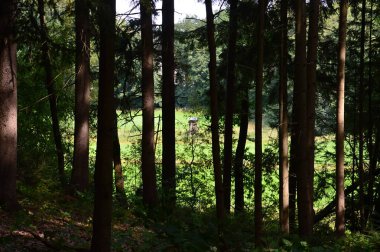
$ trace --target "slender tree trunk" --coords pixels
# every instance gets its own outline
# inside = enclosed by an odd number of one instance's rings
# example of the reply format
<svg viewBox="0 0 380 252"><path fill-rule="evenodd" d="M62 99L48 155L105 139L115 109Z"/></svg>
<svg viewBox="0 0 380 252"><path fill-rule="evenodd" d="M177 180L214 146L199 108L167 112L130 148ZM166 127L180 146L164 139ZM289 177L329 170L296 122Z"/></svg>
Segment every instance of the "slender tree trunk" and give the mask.
<svg viewBox="0 0 380 252"><path fill-rule="evenodd" d="M220 222L223 221L225 214L224 207L224 203L221 165L220 152L219 132L218 105L218 86L216 76L216 47L214 35L214 17L212 9L212 5L211 0L205 0L206 9L207 27L207 34L209 54L210 58L209 67L210 95L211 101L210 100L211 120L212 148L214 175L216 202L217 217Z"/></svg>
<svg viewBox="0 0 380 252"><path fill-rule="evenodd" d="M287 35L288 31L287 27L288 23L287 11L288 9L288 0L281 0L281 35L280 58L280 68L279 103L279 160L280 182L280 190L279 194L280 198L280 209L279 214L281 232L284 234L289 234L289 182L288 159L288 122L287 99L287 73L288 39Z"/></svg>
<svg viewBox="0 0 380 252"><path fill-rule="evenodd" d="M366 0L362 0L362 6L361 15L362 13L361 21L361 25L360 48L360 64L359 73L360 77L359 84L359 123L358 127L359 141L359 164L358 168L359 174L359 184L360 182L359 191L359 201L360 223L360 230L363 230L365 225L365 219L364 212L365 208L364 203L365 205L364 196L364 185L363 181L364 167L364 133L363 124L364 116L363 112L364 94L364 67L365 61L364 63L365 45L365 28L366 22L365 18L366 12Z"/></svg>
<svg viewBox="0 0 380 252"><path fill-rule="evenodd" d="M17 86L16 43L14 37L14 24L16 12L16 0L2 0L0 3L0 111L1 117L0 121L1 125L0 130L0 204L4 204L10 211L17 206L16 191L17 161Z"/></svg>
<svg viewBox="0 0 380 252"><path fill-rule="evenodd" d="M290 150L289 171L289 228L291 233L295 233L296 223L296 204L297 184L297 180L295 166L295 157L296 141L294 129L295 116L294 115L295 108L294 107L295 101L294 103L295 97L293 93L292 123L291 126L291 143Z"/></svg>
<svg viewBox="0 0 380 252"><path fill-rule="evenodd" d="M38 0L38 9L40 25L40 29L42 44L41 50L42 56L42 61L45 72L45 85L48 93L50 109L52 121L52 126L58 164L58 172L60 181L63 187L65 184L64 161L64 157L62 140L62 136L60 131L58 114L56 90L55 90L53 74L52 66L50 58L50 53L48 37L48 31L45 23L45 19L44 0Z"/></svg>
<svg viewBox="0 0 380 252"><path fill-rule="evenodd" d="M162 31L164 35L162 37L162 77L163 81L162 86L162 115L163 119L162 134L163 141L162 146L162 176L163 202L164 206L169 210L175 206L176 200L176 182L175 178L176 170L175 135L175 97L174 74L174 0L163 0L162 9Z"/></svg>
<svg viewBox="0 0 380 252"><path fill-rule="evenodd" d="M369 74L368 81L368 155L370 160L369 165L369 169L370 179L368 185L368 197L366 210L365 215L365 225L367 221L370 213L373 206L373 201L374 185L375 179L373 175L374 171L376 168L377 158L377 154L373 150L373 128L374 124L373 120L372 101L373 86L372 65L373 50L372 45L373 20L373 1L371 0L370 3L371 7L370 8L369 45L369 61L368 70Z"/></svg>
<svg viewBox="0 0 380 252"><path fill-rule="evenodd" d="M267 0L259 0L258 18L257 27L257 54L256 85L255 116L255 184L254 188L255 196L255 211L254 215L255 227L255 240L256 246L261 246L262 242L263 217L262 212L262 130L263 100L262 91L263 93L263 69L264 47L264 22L266 6Z"/></svg>
<svg viewBox="0 0 380 252"><path fill-rule="evenodd" d="M310 169L307 169L307 158L305 150L307 145L306 137L307 121L306 123L307 113L307 85L306 52L306 29L305 6L305 0L296 0L295 14L296 16L296 41L295 64L296 71L295 76L294 92L296 105L294 105L295 111L294 111L296 120L294 127L296 139L296 147L294 161L297 174L297 189L298 195L297 199L298 213L299 233L301 236L308 237L312 235L313 223L313 212L311 195L312 187L310 183Z"/></svg>
<svg viewBox="0 0 380 252"><path fill-rule="evenodd" d="M337 101L337 112L336 121L337 125L336 132L336 199L336 220L335 224L336 232L338 236L343 236L345 232L345 206L344 183L344 106L345 84L345 69L346 47L347 16L348 4L348 0L343 0L340 4L339 30L338 61L338 70Z"/></svg>
<svg viewBox="0 0 380 252"><path fill-rule="evenodd" d="M75 0L75 19L76 41L75 93L75 121L74 144L74 150L73 167L71 179L71 183L78 191L83 191L88 187L89 181L89 116L90 94L90 49L89 26L89 15L88 0Z"/></svg>
<svg viewBox="0 0 380 252"><path fill-rule="evenodd" d="M149 206L153 206L157 204L157 190L156 179L155 160L154 137L154 89L153 66L153 41L152 18L152 1L140 1L141 27L143 49L142 66L142 79L143 117L142 146L142 154L141 159L143 187L143 203Z"/></svg>
<svg viewBox="0 0 380 252"><path fill-rule="evenodd" d="M114 90L113 90L115 62L115 18L116 14L115 5L115 0L101 0L99 4L98 15L98 19L100 31L100 47L99 70L98 118L97 145L94 182L95 184L95 195L93 219L93 234L91 244L91 251L97 251L106 252L111 250L111 230L112 208L113 174L112 166L113 156L113 149L114 115L115 111L114 104Z"/></svg>
<svg viewBox="0 0 380 252"><path fill-rule="evenodd" d="M124 185L124 178L121 160L120 141L119 142L118 127L118 119L117 113L115 108L114 116L113 135L113 164L115 176L115 184L116 194L118 201L124 206L128 205L127 204L127 200Z"/></svg>
<svg viewBox="0 0 380 252"><path fill-rule="evenodd" d="M236 150L235 160L234 164L235 186L235 213L242 213L244 209L244 194L243 171L243 163L246 143L247 137L249 118L249 106L248 87L248 83L244 82L242 85L241 106L240 119L240 127L238 143Z"/></svg>
<svg viewBox="0 0 380 252"><path fill-rule="evenodd" d="M235 101L235 86L236 78L235 74L236 54L237 21L237 8L238 0L229 0L230 7L229 18L229 26L228 55L227 78L227 85L226 92L227 90L225 109L225 120L224 143L223 177L224 197L224 201L226 213L228 214L230 213L231 191L231 178L232 156L233 123L233 117Z"/></svg>
<svg viewBox="0 0 380 252"><path fill-rule="evenodd" d="M318 37L318 24L319 16L320 0L311 0L310 3L309 24L307 52L307 118L306 139L307 143L306 150L307 166L309 170L308 176L310 189L310 196L311 204L313 204L313 189L314 167L315 136L315 120L316 92L317 88L316 79L317 55Z"/></svg>

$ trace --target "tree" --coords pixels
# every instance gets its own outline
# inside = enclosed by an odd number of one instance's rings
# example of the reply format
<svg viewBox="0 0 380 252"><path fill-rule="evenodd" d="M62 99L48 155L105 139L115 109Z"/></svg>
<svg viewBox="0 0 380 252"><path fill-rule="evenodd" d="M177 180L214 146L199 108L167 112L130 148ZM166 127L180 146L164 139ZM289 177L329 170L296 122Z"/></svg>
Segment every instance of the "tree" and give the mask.
<svg viewBox="0 0 380 252"><path fill-rule="evenodd" d="M320 0L310 0L309 22L309 26L307 48L307 113L306 138L307 144L306 148L307 152L306 151L307 166L309 170L308 175L309 180L308 183L310 187L310 196L311 204L313 204L313 189L314 167L315 136L315 122L316 92L317 87L316 78L317 55L318 37L318 26L319 12Z"/></svg>
<svg viewBox="0 0 380 252"><path fill-rule="evenodd" d="M141 34L143 47L142 66L142 89L143 107L142 111L143 115L142 144L142 154L141 159L143 188L143 201L146 205L153 206L157 204L157 191L156 178L155 161L154 138L154 90L153 67L153 41L152 18L152 1L140 0L141 24Z"/></svg>
<svg viewBox="0 0 380 252"><path fill-rule="evenodd" d="M211 120L212 146L212 150L214 173L217 217L219 221L223 221L225 213L224 208L224 202L222 176L220 154L219 132L218 105L218 88L216 76L216 47L214 33L215 28L214 25L214 17L212 9L212 5L211 0L205 0L206 9L207 29L207 34L209 54L210 55L209 68L210 94L211 102L210 100Z"/></svg>
<svg viewBox="0 0 380 252"><path fill-rule="evenodd" d="M312 235L313 223L313 212L311 195L312 189L310 174L310 169L308 169L306 152L305 151L307 144L306 140L307 114L307 75L306 68L307 64L306 59L306 29L305 6L305 0L297 0L295 7L296 35L295 36L296 47L295 56L295 70L296 68L294 87L294 112L293 110L295 121L293 127L296 144L296 148L294 154L295 169L297 173L297 191L298 195L297 200L298 213L299 235L307 237Z"/></svg>
<svg viewBox="0 0 380 252"><path fill-rule="evenodd" d="M279 191L280 199L280 215L279 215L281 230L284 234L289 234L289 182L288 159L288 122L287 99L287 64L288 48L287 44L288 39L287 36L288 28L287 30L288 22L287 14L288 6L288 0L281 0L281 33L280 56L280 65L279 106L279 149L280 193Z"/></svg>
<svg viewBox="0 0 380 252"><path fill-rule="evenodd" d="M366 11L366 0L362 0L361 21L360 44L360 52L359 81L359 119L358 123L359 145L359 158L358 162L359 186L359 202L360 224L360 228L362 231L365 227L365 219L364 212L365 208L364 203L365 205L364 198L364 180L363 182L364 171L364 121L363 123L364 117L363 107L364 101L364 69L365 61L364 56L365 58L365 41Z"/></svg>
<svg viewBox="0 0 380 252"><path fill-rule="evenodd" d="M0 116L0 121L1 125L0 130L0 204L4 204L8 208L12 209L17 205L16 192L17 160L17 87L16 44L14 36L14 26L16 11L16 0L2 0L0 3Z"/></svg>
<svg viewBox="0 0 380 252"><path fill-rule="evenodd" d="M344 235L345 231L345 205L344 182L344 104L345 82L345 69L346 47L347 14L348 4L348 0L342 0L340 4L339 25L338 59L338 68L337 75L338 79L337 92L337 112L336 121L337 125L336 132L336 199L336 219L335 223L336 233L340 236Z"/></svg>
<svg viewBox="0 0 380 252"><path fill-rule="evenodd" d="M114 117L113 134L113 164L115 176L115 183L116 195L119 202L121 204L125 206L127 205L127 200L125 192L124 183L124 178L121 159L120 143L119 139L118 128L118 116L116 110L116 105L115 107Z"/></svg>
<svg viewBox="0 0 380 252"><path fill-rule="evenodd" d="M231 189L231 178L232 156L232 149L233 127L233 117L235 102L235 86L236 78L235 74L236 54L237 21L237 8L238 0L229 0L230 7L229 20L229 27L228 34L229 32L228 47L228 55L227 78L226 96L225 111L225 120L224 143L224 151L223 174L224 200L225 207L226 213L230 213Z"/></svg>
<svg viewBox="0 0 380 252"><path fill-rule="evenodd" d="M40 27L40 36L42 45L41 48L42 63L45 71L45 86L48 93L53 132L57 158L58 164L58 172L60 181L63 187L65 184L64 161L64 154L63 150L62 137L59 125L58 111L57 106L57 99L54 81L49 44L49 39L47 27L45 23L45 19L44 0L38 0L38 8Z"/></svg>
<svg viewBox="0 0 380 252"><path fill-rule="evenodd" d="M89 15L88 0L75 0L75 22L76 44L75 80L75 121L74 144L73 167L71 179L71 184L78 190L83 191L88 187L89 179L89 116L90 94L90 49L89 26Z"/></svg>
<svg viewBox="0 0 380 252"><path fill-rule="evenodd" d="M263 104L263 69L264 47L264 22L266 6L266 0L259 0L258 16L257 29L257 50L256 81L256 85L255 116L255 184L254 188L255 194L255 214L254 218L255 224L255 239L256 245L261 245L262 233L262 221L263 217L262 212L262 126Z"/></svg>
<svg viewBox="0 0 380 252"><path fill-rule="evenodd" d="M111 247L111 230L112 208L113 174L112 166L113 156L113 152L114 112L114 93L113 89L114 85L115 53L115 0L101 0L99 4L97 15L100 32L100 47L99 70L98 118L97 143L94 182L95 184L95 193L93 219L93 234L91 244L91 251L110 251Z"/></svg>
<svg viewBox="0 0 380 252"><path fill-rule="evenodd" d="M174 0L163 0L162 7L162 34L163 32L162 41L162 117L163 121L162 130L162 182L164 206L170 209L175 206L176 198L176 182L175 178L176 168L175 137L175 97L174 74Z"/></svg>

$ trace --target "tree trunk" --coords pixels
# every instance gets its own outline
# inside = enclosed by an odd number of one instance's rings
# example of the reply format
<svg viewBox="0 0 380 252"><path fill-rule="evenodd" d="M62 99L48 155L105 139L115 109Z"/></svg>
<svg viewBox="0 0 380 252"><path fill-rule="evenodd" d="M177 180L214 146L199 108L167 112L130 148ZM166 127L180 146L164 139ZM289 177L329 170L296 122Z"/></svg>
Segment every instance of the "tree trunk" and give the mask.
<svg viewBox="0 0 380 252"><path fill-rule="evenodd" d="M153 66L153 41L152 18L152 5L151 1L144 1L140 1L141 23L141 29L143 49L142 66L142 89L143 107L142 111L143 115L142 146L141 167L142 165L143 196L143 203L151 207L157 204L157 191L156 178L155 161L154 138L154 89Z"/></svg>
<svg viewBox="0 0 380 252"><path fill-rule="evenodd" d="M176 182L175 178L176 170L175 135L175 97L174 74L174 0L163 0L162 7L162 31L164 35L162 37L162 81L163 79L162 88L162 115L163 119L162 132L162 177L163 199L164 207L168 210L172 209L175 205L176 201Z"/></svg>
<svg viewBox="0 0 380 252"><path fill-rule="evenodd" d="M264 47L264 22L266 6L267 0L259 0L258 18L257 27L257 48L256 83L255 89L256 93L255 108L255 184L254 188L255 196L255 211L254 215L255 227L255 240L256 246L261 246L262 244L263 215L262 214L262 129L263 99L263 69Z"/></svg>
<svg viewBox="0 0 380 252"><path fill-rule="evenodd" d="M210 58L209 66L210 90L210 94L211 102L210 100L211 120L212 148L214 175L216 202L217 217L220 222L224 219L225 214L224 209L224 203L221 165L220 152L218 116L218 86L216 76L216 47L214 35L214 16L212 10L212 5L211 0L205 0L206 7L207 27L207 32L208 46Z"/></svg>
<svg viewBox="0 0 380 252"><path fill-rule="evenodd" d="M238 143L236 150L235 160L234 164L235 186L235 213L242 213L244 209L244 194L243 171L243 164L247 135L249 119L249 106L248 87L248 83L244 82L242 85L241 105L240 120L240 127Z"/></svg>
<svg viewBox="0 0 380 252"><path fill-rule="evenodd" d="M87 0L75 0L75 19L76 41L75 93L75 121L74 144L73 167L71 181L72 186L79 191L83 191L88 188L89 180L89 116L90 94L90 49L89 26L89 10Z"/></svg>
<svg viewBox="0 0 380 252"><path fill-rule="evenodd" d="M118 131L118 117L115 109L114 115L113 136L113 162L115 177L115 182L116 196L120 204L124 206L128 205L127 204L127 200L124 185L124 178L121 160L121 155L119 138Z"/></svg>
<svg viewBox="0 0 380 252"><path fill-rule="evenodd" d="M227 81L225 111L225 120L224 143L223 177L224 197L224 201L226 213L228 214L230 213L231 191L231 178L232 156L233 123L233 116L235 101L235 86L236 78L235 74L236 54L237 21L237 8L238 0L229 0L230 7L229 18L229 29L228 52Z"/></svg>
<svg viewBox="0 0 380 252"><path fill-rule="evenodd" d="M295 154L296 144L297 146L294 129L295 116L294 113L295 109L294 107L295 101L294 91L293 93L292 121L291 126L291 143L290 150L289 171L289 228L291 233L294 233L296 228L296 205L297 183L297 177L295 168Z"/></svg>
<svg viewBox="0 0 380 252"><path fill-rule="evenodd" d="M287 99L287 72L288 40L287 36L288 30L287 28L288 24L287 12L288 8L288 0L281 0L281 35L280 58L280 65L279 106L279 161L280 183L280 190L279 195L280 209L279 214L281 232L284 234L289 234L289 182L288 159L288 122Z"/></svg>
<svg viewBox="0 0 380 252"><path fill-rule="evenodd" d="M54 80L52 66L50 58L50 53L48 37L48 31L45 22L44 0L38 0L38 9L40 25L40 34L42 42L41 52L42 56L42 61L45 72L45 85L48 93L50 109L52 121L52 126L58 164L58 172L60 181L63 187L65 184L64 161L64 157L62 141L62 136L60 131L58 115L57 102L56 92L54 84Z"/></svg>
<svg viewBox="0 0 380 252"><path fill-rule="evenodd" d="M365 61L364 63L365 45L365 26L366 22L365 18L366 12L366 0L362 0L362 6L361 15L362 13L361 22L360 49L360 58L359 79L360 77L359 84L359 123L358 127L359 141L359 165L358 163L359 181L360 184L359 189L359 201L360 223L360 230L363 230L365 227L365 220L364 211L365 207L364 196L364 184L363 180L364 168L364 143L363 124L364 116L363 112L364 94L364 67Z"/></svg>
<svg viewBox="0 0 380 252"><path fill-rule="evenodd" d="M297 190L298 194L297 201L298 212L299 234L304 237L308 237L312 235L313 223L313 212L311 194L312 190L312 186L310 183L310 170L307 165L307 158L305 150L307 146L306 135L307 124L306 120L307 116L307 91L306 46L306 29L305 6L305 0L297 0L296 3L295 13L296 23L296 40L295 63L295 67L296 71L295 75L294 92L296 105L294 104L296 121L294 125L296 143L295 158L294 156L295 167L297 174Z"/></svg>
<svg viewBox="0 0 380 252"><path fill-rule="evenodd" d="M310 196L311 204L313 204L313 189L314 167L315 136L315 121L316 91L316 77L318 36L318 24L319 16L320 0L310 0L309 24L307 52L307 112L306 139L307 143L306 150L307 166L309 170L308 176L310 188Z"/></svg>
<svg viewBox="0 0 380 252"><path fill-rule="evenodd" d="M9 210L13 210L17 204L16 193L17 159L17 88L16 43L14 37L14 24L17 5L16 0L2 0L0 3L0 112L1 116L0 139L0 204L4 204Z"/></svg>
<svg viewBox="0 0 380 252"><path fill-rule="evenodd" d="M99 70L98 118L97 143L94 183L95 183L95 195L93 219L93 234L91 244L91 251L97 251L106 252L111 250L111 230L112 208L113 174L112 166L113 156L113 130L115 108L114 107L114 89L113 91L115 60L115 0L102 0L99 4L98 15L98 19L100 31L100 47Z"/></svg>
<svg viewBox="0 0 380 252"><path fill-rule="evenodd" d="M337 101L337 112L336 121L337 125L336 132L336 199L336 220L335 224L336 232L338 236L343 236L345 232L345 205L344 182L344 105L345 83L345 69L346 47L347 16L348 0L343 0L340 4L339 31L338 54L338 70Z"/></svg>

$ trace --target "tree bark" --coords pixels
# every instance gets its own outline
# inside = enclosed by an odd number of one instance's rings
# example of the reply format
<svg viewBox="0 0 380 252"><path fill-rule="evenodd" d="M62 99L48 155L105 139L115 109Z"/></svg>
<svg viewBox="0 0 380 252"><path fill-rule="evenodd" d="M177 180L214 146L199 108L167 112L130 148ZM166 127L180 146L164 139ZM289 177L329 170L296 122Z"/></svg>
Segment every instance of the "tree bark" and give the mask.
<svg viewBox="0 0 380 252"><path fill-rule="evenodd" d="M316 76L318 41L318 24L319 16L320 0L310 0L309 24L307 52L307 113L306 138L307 144L306 148L307 154L306 152L307 165L309 172L308 176L310 188L310 196L311 204L313 204L313 189L314 167L315 136L315 123L316 91L317 89Z"/></svg>
<svg viewBox="0 0 380 252"><path fill-rule="evenodd" d="M338 54L338 71L337 75L338 79L337 92L337 111L336 122L337 126L336 131L336 200L336 220L335 224L336 232L338 236L343 236L345 232L345 205L344 182L344 106L345 84L345 70L346 48L347 15L348 5L348 0L343 0L340 4L339 31Z"/></svg>
<svg viewBox="0 0 380 252"><path fill-rule="evenodd" d="M231 191L231 184L232 150L233 128L233 116L235 104L235 86L236 78L235 74L236 54L237 21L237 8L238 0L229 0L230 7L229 18L229 29L228 52L227 79L225 111L225 120L224 143L223 177L224 197L224 201L226 213L228 214L230 213Z"/></svg>
<svg viewBox="0 0 380 252"><path fill-rule="evenodd" d="M246 143L247 137L249 118L249 106L248 87L248 83L242 83L241 107L240 118L240 127L238 143L236 150L234 165L235 185L235 213L242 213L244 209L244 193L243 170L243 163Z"/></svg>
<svg viewBox="0 0 380 252"><path fill-rule="evenodd" d="M124 185L124 178L122 165L121 161L121 157L120 144L118 132L118 119L117 113L115 108L114 116L113 135L113 164L115 176L115 182L116 196L120 204L124 206L128 205L127 204L127 200Z"/></svg>
<svg viewBox="0 0 380 252"><path fill-rule="evenodd" d="M359 189L359 202L360 224L360 230L363 230L365 225L365 220L364 211L365 207L364 196L364 184L363 180L364 168L364 133L363 125L364 115L363 111L364 95L364 67L365 61L364 63L365 45L365 29L366 21L365 17L366 13L366 0L362 0L361 21L360 49L360 63L359 74L360 78L359 83L359 123L358 127L359 141L359 165L358 163L359 181L360 184Z"/></svg>
<svg viewBox="0 0 380 252"><path fill-rule="evenodd" d="M306 52L306 29L305 6L305 0L296 0L295 16L296 20L296 41L295 64L296 71L295 75L294 92L296 105L294 105L295 111L294 110L296 122L294 124L296 147L294 161L297 174L297 190L298 194L297 201L298 212L299 234L304 237L309 237L312 235L313 223L313 209L311 196L312 188L310 176L310 169L308 169L307 158L305 150L307 146L306 136L307 122L307 85Z"/></svg>
<svg viewBox="0 0 380 252"><path fill-rule="evenodd" d="M288 8L288 0L282 0L280 13L281 17L281 35L280 58L280 66L279 105L279 161L280 183L279 201L280 209L279 214L281 232L284 234L289 234L289 182L288 159L288 122L287 99L287 67L288 45L288 28L287 30L288 22L287 12Z"/></svg>
<svg viewBox="0 0 380 252"><path fill-rule="evenodd" d="M94 183L95 183L95 195L93 219L93 234L91 244L91 251L97 251L106 252L111 250L111 230L112 208L113 174L112 166L113 156L113 130L115 108L114 107L114 85L115 53L115 0L100 0L98 12L98 19L100 31L100 47L99 70L98 118L97 143Z"/></svg>
<svg viewBox="0 0 380 252"><path fill-rule="evenodd" d="M162 37L162 81L163 79L162 88L162 115L163 119L162 132L162 177L163 199L163 205L168 210L172 209L175 205L176 201L176 182L175 178L176 170L175 135L175 96L174 73L174 0L163 0L162 9L162 31L164 35Z"/></svg>
<svg viewBox="0 0 380 252"><path fill-rule="evenodd" d="M256 85L255 92L256 90L255 109L255 184L254 188L255 196L255 211L254 215L255 227L255 240L256 246L261 246L262 244L263 215L262 214L262 126L263 104L263 70L264 48L264 25L265 13L267 2L266 0L259 0L258 18L257 27L257 50L256 81Z"/></svg>
<svg viewBox="0 0 380 252"><path fill-rule="evenodd" d="M80 191L83 191L88 188L89 180L89 116L90 94L90 49L89 26L89 15L88 0L75 0L75 20L76 42L75 90L75 121L74 144L73 167L71 179L71 183L74 188Z"/></svg>
<svg viewBox="0 0 380 252"><path fill-rule="evenodd" d="M216 47L214 33L215 28L214 25L214 17L212 9L212 5L211 0L205 0L206 9L207 29L207 34L209 54L210 58L209 67L210 95L211 101L210 100L211 120L212 146L212 150L214 173L215 190L216 200L216 205L217 217L219 221L223 221L225 216L224 205L223 189L222 176L221 166L220 149L219 134L219 130L218 105L218 86L216 76Z"/></svg>
<svg viewBox="0 0 380 252"><path fill-rule="evenodd" d="M42 62L45 72L45 85L48 93L50 109L52 121L53 134L55 145L58 164L58 173L60 181L63 187L65 184L64 161L64 156L62 140L62 136L60 131L58 114L56 90L55 90L53 73L52 64L50 58L50 54L48 32L45 22L44 0L38 0L38 9L40 25L40 34L42 42L41 52L42 56Z"/></svg>
<svg viewBox="0 0 380 252"><path fill-rule="evenodd" d="M142 64L142 89L143 107L142 111L143 115L142 144L142 151L141 162L142 170L143 192L143 203L151 207L157 204L157 191L156 178L155 161L154 138L154 89L153 66L153 41L152 18L152 5L151 1L140 0L141 25L141 29L143 49Z"/></svg>
<svg viewBox="0 0 380 252"><path fill-rule="evenodd" d="M0 130L0 204L4 204L9 210L13 210L17 204L16 193L17 159L17 85L16 42L14 38L14 26L17 4L15 0L2 0L0 3L0 111L1 117L0 121L1 125Z"/></svg>

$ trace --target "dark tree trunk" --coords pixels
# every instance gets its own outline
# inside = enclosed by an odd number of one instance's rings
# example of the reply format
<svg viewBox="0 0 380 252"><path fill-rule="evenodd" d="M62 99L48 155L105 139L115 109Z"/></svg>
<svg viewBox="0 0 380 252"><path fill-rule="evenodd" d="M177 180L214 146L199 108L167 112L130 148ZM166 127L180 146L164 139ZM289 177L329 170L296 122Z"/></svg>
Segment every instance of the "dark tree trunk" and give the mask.
<svg viewBox="0 0 380 252"><path fill-rule="evenodd" d="M338 70L337 101L336 141L336 209L336 220L335 224L336 232L338 236L343 236L345 232L345 205L344 182L344 105L345 83L345 69L346 47L347 16L348 0L343 0L340 4L339 30L338 61Z"/></svg>
<svg viewBox="0 0 380 252"><path fill-rule="evenodd" d="M280 68L279 103L279 160L280 182L280 190L279 194L280 198L280 215L279 215L281 231L284 234L289 234L289 182L288 159L288 122L287 99L287 67L288 45L288 28L287 30L288 22L287 14L288 6L288 0L281 0L281 35L280 58Z"/></svg>
<svg viewBox="0 0 380 252"><path fill-rule="evenodd" d="M311 195L312 190L312 186L310 183L310 169L307 169L307 158L305 150L307 145L306 137L307 121L306 123L307 113L307 91L306 46L306 29L305 6L305 0L297 0L295 9L296 27L296 40L295 63L295 67L296 71L295 76L294 90L295 100L294 108L295 118L294 126L296 145L294 160L295 164L295 169L297 173L297 190L298 194L297 201L298 213L299 233L301 236L308 237L312 235L313 223L313 211Z"/></svg>
<svg viewBox="0 0 380 252"><path fill-rule="evenodd" d="M255 240L256 246L261 246L262 244L263 215L262 214L262 125L263 103L263 69L264 47L264 22L266 6L266 0L259 0L258 18L257 27L257 53L256 84L255 117L255 184L254 188L255 196L255 211L254 215L255 227Z"/></svg>
<svg viewBox="0 0 380 252"><path fill-rule="evenodd" d="M315 120L316 92L317 88L316 79L317 55L318 37L318 24L319 16L320 0L311 0L310 3L309 21L309 25L307 51L307 109L306 142L307 140L306 153L307 165L309 172L308 176L310 189L310 196L311 204L313 204L313 189L314 167L315 136Z"/></svg>
<svg viewBox="0 0 380 252"><path fill-rule="evenodd" d="M100 47L99 70L98 118L97 143L94 183L95 183L95 195L93 219L93 234L91 244L91 250L105 252L111 250L111 230L112 208L113 174L112 166L113 156L113 130L115 108L114 107L114 89L113 91L115 60L115 0L100 0L97 16L100 30Z"/></svg>
<svg viewBox="0 0 380 252"><path fill-rule="evenodd" d="M16 0L2 0L0 3L0 111L1 117L0 121L1 125L0 130L0 204L4 204L10 211L17 205L16 192L17 160L17 87L16 44L14 37L14 24L16 12Z"/></svg>
<svg viewBox="0 0 380 252"><path fill-rule="evenodd" d="M224 203L221 165L220 155L220 151L218 117L218 86L216 76L216 47L214 35L214 16L212 10L212 5L211 0L205 0L206 7L207 27L207 32L208 46L210 58L209 67L210 94L211 102L210 100L211 120L212 147L215 187L216 203L217 217L219 221L223 220L225 215L224 208Z"/></svg>
<svg viewBox="0 0 380 252"><path fill-rule="evenodd" d="M89 26L89 15L88 0L75 0L75 19L76 41L75 93L75 121L74 144L74 150L73 167L71 179L71 183L74 188L80 191L84 191L88 187L89 179L89 116L90 94L90 49Z"/></svg>
<svg viewBox="0 0 380 252"><path fill-rule="evenodd" d="M162 115L163 119L162 132L163 143L162 144L162 177L163 199L164 207L169 210L175 206L176 200L176 182L175 178L176 170L175 135L175 97L174 74L174 0L163 0L162 9L162 30L164 35L162 37L162 77L163 81L162 86Z"/></svg>
<svg viewBox="0 0 380 252"><path fill-rule="evenodd" d="M157 190L156 179L155 160L154 137L154 90L153 67L153 41L152 18L152 5L151 1L140 1L141 23L141 29L143 49L142 64L142 89L143 107L142 111L143 115L142 146L142 154L141 158L143 189L143 203L149 206L153 206L157 204Z"/></svg>
<svg viewBox="0 0 380 252"><path fill-rule="evenodd" d="M243 171L243 163L246 143L247 137L249 118L249 106L248 87L248 83L242 83L242 87L240 120L240 127L239 136L234 163L235 187L235 213L242 213L244 209L244 194Z"/></svg>
<svg viewBox="0 0 380 252"><path fill-rule="evenodd" d="M359 202L360 224L360 230L363 230L365 227L365 220L364 211L365 207L364 196L364 184L363 180L364 170L364 136L363 132L364 132L363 126L364 122L363 123L364 117L363 109L364 97L364 67L365 61L364 63L365 51L365 29L366 21L365 17L366 13L366 0L362 0L361 21L360 49L360 58L359 79L360 77L359 84L359 121L358 125L359 143L359 162L358 166L359 180Z"/></svg>
<svg viewBox="0 0 380 252"><path fill-rule="evenodd" d="M118 119L117 113L115 108L114 118L113 133L113 164L115 176L115 182L116 196L120 204L124 206L128 205L127 204L127 200L124 185L124 178L121 160L120 141L119 142L118 127Z"/></svg>
<svg viewBox="0 0 380 252"><path fill-rule="evenodd" d="M53 134L56 150L57 159L58 163L58 172L60 181L63 187L65 184L64 161L64 154L63 149L62 138L59 125L56 90L55 90L53 73L51 60L50 59L50 54L48 32L45 22L44 0L38 0L38 9L40 25L40 33L42 46L41 49L42 58L42 62L45 72L45 85L48 93L50 109L52 121Z"/></svg>
<svg viewBox="0 0 380 252"><path fill-rule="evenodd" d="M295 109L294 107L295 101L295 97L293 92L292 122L291 125L291 143L290 150L289 171L289 228L291 233L294 233L296 228L296 204L297 184L297 180L295 166L295 154L296 144L297 146L295 135L294 128L295 117L294 113Z"/></svg>
<svg viewBox="0 0 380 252"><path fill-rule="evenodd" d="M226 214L230 214L231 194L231 178L232 156L233 123L233 116L235 101L235 86L236 78L235 74L236 52L237 23L237 8L238 0L229 0L230 7L229 18L229 26L228 55L227 80L225 114L224 148L223 173L224 201Z"/></svg>

